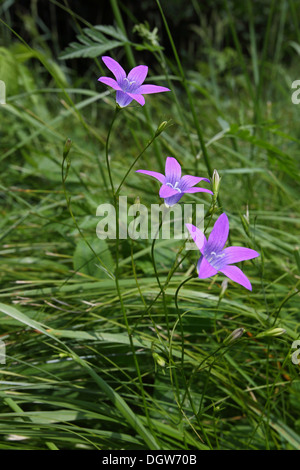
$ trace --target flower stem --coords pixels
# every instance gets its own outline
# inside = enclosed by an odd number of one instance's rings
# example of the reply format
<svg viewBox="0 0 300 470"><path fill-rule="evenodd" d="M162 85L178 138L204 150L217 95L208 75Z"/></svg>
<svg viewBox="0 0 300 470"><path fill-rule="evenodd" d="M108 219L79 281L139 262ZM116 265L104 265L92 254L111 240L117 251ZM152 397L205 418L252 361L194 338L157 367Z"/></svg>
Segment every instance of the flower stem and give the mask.
<svg viewBox="0 0 300 470"><path fill-rule="evenodd" d="M116 216L116 258L115 281L116 288L120 303L122 313L123 313L124 322L127 332L133 357L134 363L136 370L139 382L139 389L142 396L142 400L147 421L149 428L151 432L157 449L159 449L155 436L154 430L152 425L148 410L143 383L140 369L136 354L131 331L128 320L125 306L123 300L121 291L119 283L119 251L120 247L119 218L119 207L117 199L117 194L119 190L115 193L111 170L108 156L109 142L112 129L117 115L121 109L117 106L110 125L108 132L105 148L106 156L106 160L110 183L113 196Z"/></svg>
<svg viewBox="0 0 300 470"><path fill-rule="evenodd" d="M170 328L169 324L168 311L166 302L165 289L162 285L160 281L159 276L156 265L155 258L155 243L158 235L159 238L159 232L162 226L164 221L164 217L170 212L170 209L168 209L162 218L157 231L153 240L151 248L151 254L152 262L156 279L162 295L163 301L164 310L167 327L168 337L169 343L170 341ZM169 346L170 348L170 343Z"/></svg>
<svg viewBox="0 0 300 470"><path fill-rule="evenodd" d="M120 107L116 106L114 114L110 125L109 128L106 141L105 148L106 162L109 178L110 183L113 196L114 197L115 195L112 177L110 165L108 152L109 146L109 141L112 128L116 118L121 109Z"/></svg>
<svg viewBox="0 0 300 470"><path fill-rule="evenodd" d="M115 194L118 196L121 189L128 175L129 174L136 163L144 153L154 141L158 136L156 133L152 138L147 144L141 152L135 159L131 165L130 166L123 178Z"/></svg>

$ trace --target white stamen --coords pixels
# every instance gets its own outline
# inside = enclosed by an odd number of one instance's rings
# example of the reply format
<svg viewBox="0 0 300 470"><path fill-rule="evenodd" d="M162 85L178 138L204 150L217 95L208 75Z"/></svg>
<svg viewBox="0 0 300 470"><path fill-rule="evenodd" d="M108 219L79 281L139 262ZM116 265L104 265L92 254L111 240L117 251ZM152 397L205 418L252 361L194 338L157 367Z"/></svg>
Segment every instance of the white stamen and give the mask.
<svg viewBox="0 0 300 470"><path fill-rule="evenodd" d="M211 254L212 255L213 255L218 258L220 258L221 256L221 258L225 256L225 253L221 254L218 255L216 252L212 251Z"/></svg>
<svg viewBox="0 0 300 470"><path fill-rule="evenodd" d="M166 185L179 192L180 193L182 192L178 186L179 184L179 182L176 182L175 185L172 185L172 184L168 182L167 184L166 182Z"/></svg>

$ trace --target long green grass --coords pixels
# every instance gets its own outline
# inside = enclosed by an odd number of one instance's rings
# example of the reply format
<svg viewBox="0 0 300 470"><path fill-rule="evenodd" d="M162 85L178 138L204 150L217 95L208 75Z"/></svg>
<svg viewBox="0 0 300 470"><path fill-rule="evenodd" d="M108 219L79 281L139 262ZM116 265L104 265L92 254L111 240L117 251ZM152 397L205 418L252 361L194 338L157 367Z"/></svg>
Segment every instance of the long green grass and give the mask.
<svg viewBox="0 0 300 470"><path fill-rule="evenodd" d="M189 1L195 19L187 52L177 47L169 15L170 2L153 1L160 30L146 24L147 18L137 18L120 0L109 1L115 24L91 25L66 3L51 0L52 11L61 10L79 36L76 41L61 52L55 29L39 35L33 22L43 25L33 4L26 34L11 22L11 11L19 2L1 2L0 79L7 83L6 105L0 105L1 118L0 319L0 338L5 344L7 364L0 364L0 449L157 449L169 450L300 449L300 391L299 368L291 359L293 341L299 338L299 297L300 275L299 236L299 107L291 102L291 82L300 78L299 63L300 37L299 1L244 2L243 11L247 21L241 29L238 2L223 0L223 16L213 9L209 23L198 1ZM191 275L199 256L197 251L185 251L183 240L98 240L96 208L103 203L114 203L106 161L108 157L115 190L132 204L138 200L147 206L160 202L157 183L134 173L139 168L163 171L166 156L173 156L181 163L184 173L211 177L214 168L222 176L218 202L212 208L208 194L187 194L185 202L205 204L207 232L220 213L226 212L230 221L230 244L254 248L262 256L241 266L253 285L252 293L232 282L225 283L223 274L203 281ZM104 54L117 58L126 70L147 62L150 82L168 86L173 92L146 97L146 106L129 106L116 116L107 149L107 134L115 110L115 95L96 80L106 73L100 57ZM235 342L223 342L237 327L246 329L242 337ZM264 30L257 19L260 6L264 3ZM281 336L267 334L274 327L286 330ZM156 135L157 127L164 121L168 123L162 133ZM82 77L75 68L83 62L85 71ZM139 162L126 174L137 157ZM136 23L133 31L126 25Z"/></svg>

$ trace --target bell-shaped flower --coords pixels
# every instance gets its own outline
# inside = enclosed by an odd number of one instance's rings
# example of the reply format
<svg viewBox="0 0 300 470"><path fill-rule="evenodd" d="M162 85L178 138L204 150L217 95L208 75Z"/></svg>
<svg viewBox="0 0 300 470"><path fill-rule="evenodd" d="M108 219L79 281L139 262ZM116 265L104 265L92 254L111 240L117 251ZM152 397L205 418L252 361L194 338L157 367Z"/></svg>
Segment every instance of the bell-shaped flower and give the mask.
<svg viewBox="0 0 300 470"><path fill-rule="evenodd" d="M143 85L143 84L148 72L148 67L144 65L140 65L132 69L127 76L124 70L119 63L110 57L106 56L102 57L102 59L105 64L114 75L115 79L108 77L101 77L97 80L109 86L117 91L116 96L116 101L120 107L125 107L130 104L133 99L143 106L145 102L143 95L148 94L170 91L168 88L160 86L147 84Z"/></svg>
<svg viewBox="0 0 300 470"><path fill-rule="evenodd" d="M228 247L224 249L229 233L229 224L227 215L223 213L218 218L207 240L203 232L192 224L185 224L200 251L202 255L199 260L197 266L198 276L201 280L216 275L219 271L233 281L239 283L251 292L252 288L250 281L238 267L233 265L235 263L255 258L260 256L258 252L248 248L236 246Z"/></svg>
<svg viewBox="0 0 300 470"><path fill-rule="evenodd" d="M181 176L181 166L175 158L171 157L167 157L165 167L165 175L154 171L142 170L137 170L137 172L151 176L155 178L162 183L159 193L159 196L164 199L165 205L168 207L175 205L182 197L186 193L206 192L207 193L213 194L211 190L194 186L198 183L203 180L210 183L210 180L206 178L193 176L189 175Z"/></svg>

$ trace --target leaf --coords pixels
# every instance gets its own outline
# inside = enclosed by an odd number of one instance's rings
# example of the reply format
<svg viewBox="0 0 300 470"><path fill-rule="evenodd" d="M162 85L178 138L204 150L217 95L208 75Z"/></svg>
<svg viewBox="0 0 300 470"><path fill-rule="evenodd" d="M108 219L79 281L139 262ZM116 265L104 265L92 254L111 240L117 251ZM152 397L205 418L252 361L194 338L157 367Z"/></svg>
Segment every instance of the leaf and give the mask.
<svg viewBox="0 0 300 470"><path fill-rule="evenodd" d="M69 47L65 51L62 55L59 56L60 59L70 59L83 57L86 58L94 58L105 53L107 51L123 45L123 43L116 41L111 41L104 44L95 44L92 40L83 44L75 43L71 43Z"/></svg>
<svg viewBox="0 0 300 470"><path fill-rule="evenodd" d="M158 450L159 446L152 435L143 425L136 415L119 394L107 384L87 362L76 354L76 353L66 346L73 358L78 363L86 370L112 402L117 409L122 413L124 417L137 433L139 433L151 450ZM55 336L48 331L52 331L48 327L32 320L11 306L0 303L0 311L12 317L51 338L57 341L63 345L64 344L59 338L55 338Z"/></svg>
<svg viewBox="0 0 300 470"><path fill-rule="evenodd" d="M126 36L119 28L108 25L109 26L101 25L96 25L95 28L98 31L100 31L107 35L124 42L128 42L128 38ZM86 29L87 34L89 34L94 31L91 28L90 30Z"/></svg>
<svg viewBox="0 0 300 470"><path fill-rule="evenodd" d="M112 26L99 26L99 25L92 28L86 28L83 30L83 34L77 35L78 42L71 42L59 57L61 59L70 59L82 57L87 58L94 58L104 53L117 47L122 46L129 42L121 30ZM106 36L114 38L114 41L106 37Z"/></svg>

